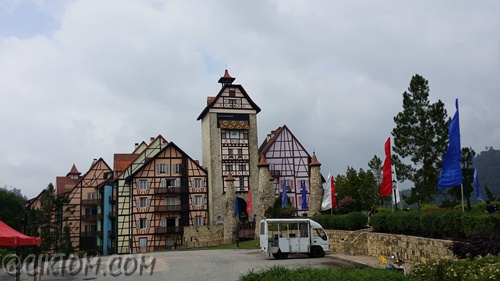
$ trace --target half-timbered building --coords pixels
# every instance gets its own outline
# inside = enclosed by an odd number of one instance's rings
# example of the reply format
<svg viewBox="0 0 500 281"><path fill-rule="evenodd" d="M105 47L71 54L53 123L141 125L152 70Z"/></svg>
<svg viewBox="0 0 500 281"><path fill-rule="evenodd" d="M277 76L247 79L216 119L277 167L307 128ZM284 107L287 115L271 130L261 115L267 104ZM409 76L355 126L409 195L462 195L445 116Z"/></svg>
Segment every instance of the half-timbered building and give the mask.
<svg viewBox="0 0 500 281"><path fill-rule="evenodd" d="M99 191L105 183L109 182L112 178L112 170L104 160L102 158L94 160L89 170L81 178L73 188L65 193L66 197L66 201L62 208L62 219L63 223L62 228L66 224L70 226L70 237L74 250L82 250L88 253L96 254L100 252L98 246L102 245L102 233L100 221L102 218L102 197Z"/></svg>
<svg viewBox="0 0 500 281"><path fill-rule="evenodd" d="M299 210L299 215L305 214L309 208L303 208L303 194L306 194L305 203L309 205L310 183L310 170L309 165L312 159L310 155L286 125L284 125L269 133L259 148L259 156L264 155L269 165L269 169L272 176L274 178L273 185L275 195L278 196L283 193L283 188L286 188L286 192L293 206ZM305 192L302 191L304 186Z"/></svg>
<svg viewBox="0 0 500 281"><path fill-rule="evenodd" d="M233 84L234 79L226 70L224 76L218 80L222 87L216 97L208 97L207 105L199 116L197 120L201 120L202 134L202 161L208 172L209 188L209 208L210 224L214 224L225 216L225 206L226 178L230 172L234 178L234 190L238 196L239 214L243 220L249 216L246 212L248 189L257 190L258 180L258 166L257 115L261 110L241 85Z"/></svg>

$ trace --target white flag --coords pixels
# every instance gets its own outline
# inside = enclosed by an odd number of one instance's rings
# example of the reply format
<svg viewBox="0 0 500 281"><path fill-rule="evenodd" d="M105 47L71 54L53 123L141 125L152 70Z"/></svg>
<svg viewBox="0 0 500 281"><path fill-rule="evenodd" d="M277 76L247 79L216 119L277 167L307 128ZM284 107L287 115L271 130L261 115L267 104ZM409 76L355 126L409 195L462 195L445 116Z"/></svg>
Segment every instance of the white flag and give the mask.
<svg viewBox="0 0 500 281"><path fill-rule="evenodd" d="M394 187L396 191L396 203L399 203L400 201L400 191L398 187L398 182L395 167L393 164L392 168L393 177L392 177L394 182L395 180L395 185ZM393 191L392 198L392 202L394 202L394 193Z"/></svg>
<svg viewBox="0 0 500 281"><path fill-rule="evenodd" d="M332 191L331 185L331 181L330 179L331 175L329 172L328 178L326 182L326 186L327 187L323 186L324 192L321 209L323 211L327 210L332 209L332 200L331 189Z"/></svg>

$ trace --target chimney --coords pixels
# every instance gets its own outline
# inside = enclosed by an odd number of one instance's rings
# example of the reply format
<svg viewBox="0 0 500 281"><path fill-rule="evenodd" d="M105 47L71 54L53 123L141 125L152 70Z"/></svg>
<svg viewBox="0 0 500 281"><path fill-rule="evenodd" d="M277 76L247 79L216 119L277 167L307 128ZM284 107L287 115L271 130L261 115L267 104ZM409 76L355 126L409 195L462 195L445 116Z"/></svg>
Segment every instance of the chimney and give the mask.
<svg viewBox="0 0 500 281"><path fill-rule="evenodd" d="M136 150L139 146L139 143L135 143L135 148Z"/></svg>
<svg viewBox="0 0 500 281"><path fill-rule="evenodd" d="M154 142L152 141L156 138L153 137L150 137L150 142Z"/></svg>

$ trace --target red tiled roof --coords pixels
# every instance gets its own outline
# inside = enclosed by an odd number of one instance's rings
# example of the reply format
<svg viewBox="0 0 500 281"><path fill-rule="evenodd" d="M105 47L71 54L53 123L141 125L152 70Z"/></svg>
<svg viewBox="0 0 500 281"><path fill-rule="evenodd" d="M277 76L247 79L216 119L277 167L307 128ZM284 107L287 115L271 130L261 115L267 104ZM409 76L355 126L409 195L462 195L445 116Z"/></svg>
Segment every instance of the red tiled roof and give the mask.
<svg viewBox="0 0 500 281"><path fill-rule="evenodd" d="M63 193L69 190L75 186L79 181L81 178L79 175L78 179L73 180L72 181L70 177L66 176L59 176L57 177L56 178L56 187L57 193L58 195Z"/></svg>
<svg viewBox="0 0 500 281"><path fill-rule="evenodd" d="M74 163L70 171L67 175L68 176L71 174L75 174L79 175L81 174L77 169Z"/></svg>
<svg viewBox="0 0 500 281"><path fill-rule="evenodd" d="M125 170L128 166L130 166L133 161L140 155L137 154L114 154L114 165L113 170L117 172L121 172Z"/></svg>

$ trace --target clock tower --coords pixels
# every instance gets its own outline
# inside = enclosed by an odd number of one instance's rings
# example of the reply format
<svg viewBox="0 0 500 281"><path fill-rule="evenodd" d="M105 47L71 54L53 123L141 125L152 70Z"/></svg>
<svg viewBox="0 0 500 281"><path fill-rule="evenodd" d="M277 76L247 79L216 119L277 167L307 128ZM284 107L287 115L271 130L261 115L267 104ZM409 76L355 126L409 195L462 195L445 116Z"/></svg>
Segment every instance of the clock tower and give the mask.
<svg viewBox="0 0 500 281"><path fill-rule="evenodd" d="M234 180L234 190L238 198L238 204L241 211L240 216L245 212L247 195L249 188L256 196L258 181L258 154L257 115L260 111L259 107L254 103L241 85L233 84L235 79L225 70L224 76L218 80L222 87L218 94L214 97L208 97L207 105L200 115L197 120L201 120L202 134L202 165L207 168L208 176L208 192L209 222L212 226L225 217L226 201L226 178L230 172Z"/></svg>

